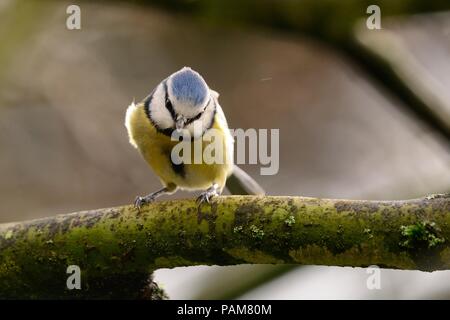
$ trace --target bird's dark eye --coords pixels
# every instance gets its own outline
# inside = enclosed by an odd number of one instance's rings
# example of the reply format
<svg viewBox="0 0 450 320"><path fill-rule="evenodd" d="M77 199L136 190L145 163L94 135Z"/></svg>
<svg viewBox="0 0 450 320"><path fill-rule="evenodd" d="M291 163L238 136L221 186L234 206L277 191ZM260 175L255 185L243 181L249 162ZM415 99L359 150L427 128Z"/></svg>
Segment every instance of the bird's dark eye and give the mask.
<svg viewBox="0 0 450 320"><path fill-rule="evenodd" d="M165 100L165 105L174 120L176 119L176 114L173 108L173 106L171 102L168 98L167 96Z"/></svg>

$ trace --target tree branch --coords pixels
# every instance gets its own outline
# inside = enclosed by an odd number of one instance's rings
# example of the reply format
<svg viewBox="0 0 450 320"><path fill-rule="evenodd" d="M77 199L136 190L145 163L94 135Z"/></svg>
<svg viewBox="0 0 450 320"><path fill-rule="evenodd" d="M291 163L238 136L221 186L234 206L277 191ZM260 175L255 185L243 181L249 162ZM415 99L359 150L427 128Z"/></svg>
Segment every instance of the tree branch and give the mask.
<svg viewBox="0 0 450 320"><path fill-rule="evenodd" d="M445 88L422 66L394 32L390 32L386 29L378 33L371 33L363 26L358 25L346 48L349 55L363 66L378 83L403 101L408 110L416 114L418 119L427 123L435 130L448 140L450 140L450 103L444 95Z"/></svg>
<svg viewBox="0 0 450 320"><path fill-rule="evenodd" d="M216 198L212 203L199 206L192 200L160 202L146 206L139 213L131 206L94 210L23 222L0 225L0 298L46 297L115 297L115 291L128 292L131 298L136 296L135 288L141 286L142 275L160 268L200 265L232 265L246 263L326 265L362 267L372 265L388 268L431 271L450 269L450 195L436 195L421 199L402 201L371 201L335 200L295 197L226 196ZM82 270L82 290L66 290L66 267L77 264ZM140 283L133 286L133 279Z"/></svg>
<svg viewBox="0 0 450 320"><path fill-rule="evenodd" d="M294 34L306 34L324 42L345 54L355 62L386 91L403 103L406 108L422 122L428 125L442 135L445 139L450 140L450 122L448 115L448 103L442 93L434 87L436 80L418 63L413 55L386 29L381 32L366 29L365 22L369 16L366 11L369 5L376 4L381 8L384 26L384 17L401 17L414 14L425 14L450 9L450 2L446 1L399 0L355 1L324 1L306 0L302 1L242 0L238 2L223 0L214 1L202 0L194 1L172 0L139 0L143 3L156 4L171 10L171 12L177 11L200 17L205 21L231 25L240 23L244 25L261 26L277 29Z"/></svg>

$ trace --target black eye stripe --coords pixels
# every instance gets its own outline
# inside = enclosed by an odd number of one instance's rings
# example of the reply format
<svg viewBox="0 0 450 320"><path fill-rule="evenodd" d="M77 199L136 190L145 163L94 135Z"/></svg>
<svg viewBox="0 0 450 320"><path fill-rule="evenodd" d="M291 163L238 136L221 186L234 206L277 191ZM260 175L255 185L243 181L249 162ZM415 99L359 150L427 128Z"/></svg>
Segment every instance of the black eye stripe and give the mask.
<svg viewBox="0 0 450 320"><path fill-rule="evenodd" d="M173 120L176 121L176 114L172 104L169 98L168 97L168 93L167 84L165 81L164 85L165 91L165 106L170 113Z"/></svg>
<svg viewBox="0 0 450 320"><path fill-rule="evenodd" d="M191 124L193 122L197 120L202 116L203 112L203 111L201 112L194 117L193 118L189 118L186 122L185 125Z"/></svg>
<svg viewBox="0 0 450 320"><path fill-rule="evenodd" d="M176 114L173 108L173 106L170 100L168 99L166 99L165 104L166 107L170 113L174 121L175 119L176 121Z"/></svg>

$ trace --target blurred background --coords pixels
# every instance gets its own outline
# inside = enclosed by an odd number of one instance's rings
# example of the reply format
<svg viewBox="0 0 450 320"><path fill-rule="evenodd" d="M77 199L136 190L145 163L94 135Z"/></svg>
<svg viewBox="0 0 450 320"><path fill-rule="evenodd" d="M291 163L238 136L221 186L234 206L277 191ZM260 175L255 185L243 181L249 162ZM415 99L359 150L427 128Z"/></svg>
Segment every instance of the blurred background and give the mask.
<svg viewBox="0 0 450 320"><path fill-rule="evenodd" d="M184 66L189 66L201 73L212 88L220 93L220 102L232 128L280 128L280 170L276 176L259 176L259 165L242 166L272 195L297 195L330 198L371 199L404 199L450 191L450 2L446 1L281 0L207 1L66 1L0 0L0 222L18 221L95 208L129 204L135 197L157 189L160 182L129 143L124 124L125 109L133 99L141 100L165 77ZM367 269L308 266L243 265L230 267L193 267L158 270L155 278L172 299L254 298L259 299L379 299L450 298L450 272L381 271L381 290L367 290ZM66 29L67 6L75 3L81 7L81 30ZM367 6L377 3L381 9L381 31L366 28ZM187 193L179 193L174 197L192 197Z"/></svg>

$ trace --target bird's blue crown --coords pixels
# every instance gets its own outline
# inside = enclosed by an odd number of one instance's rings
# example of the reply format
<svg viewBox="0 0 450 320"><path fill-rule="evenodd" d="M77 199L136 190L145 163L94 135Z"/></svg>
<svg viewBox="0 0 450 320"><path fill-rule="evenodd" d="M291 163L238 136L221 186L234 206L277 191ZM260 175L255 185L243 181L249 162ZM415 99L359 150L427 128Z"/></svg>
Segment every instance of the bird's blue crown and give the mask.
<svg viewBox="0 0 450 320"><path fill-rule="evenodd" d="M179 101L187 101L191 103L196 106L203 104L207 96L208 89L206 84L202 77L197 73L189 68L183 68L182 70L174 74L172 78L172 92L174 97Z"/></svg>

